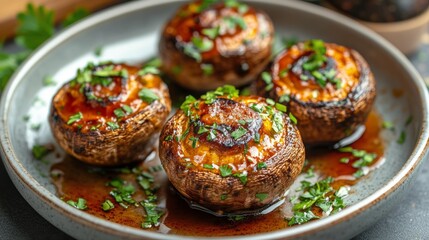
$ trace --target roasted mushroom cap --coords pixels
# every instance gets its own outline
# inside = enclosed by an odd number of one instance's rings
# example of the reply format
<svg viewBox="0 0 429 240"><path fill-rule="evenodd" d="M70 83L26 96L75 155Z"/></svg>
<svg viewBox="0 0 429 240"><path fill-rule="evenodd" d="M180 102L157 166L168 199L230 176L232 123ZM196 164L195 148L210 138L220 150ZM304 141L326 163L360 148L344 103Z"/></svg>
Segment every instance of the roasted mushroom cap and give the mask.
<svg viewBox="0 0 429 240"><path fill-rule="evenodd" d="M298 120L298 126L304 143L311 145L327 145L335 143L351 135L359 126L363 125L373 105L376 93L374 77L367 63L359 53L352 49L319 40L313 40L299 43L282 52L275 58L268 71L261 74L261 78L255 84L259 95L270 97L287 105L289 110Z"/></svg>
<svg viewBox="0 0 429 240"><path fill-rule="evenodd" d="M80 160L89 164L108 166L119 165L144 160L152 150L156 137L154 133L160 130L170 111L171 104L167 87L157 74L157 70L152 66L146 66L142 69L122 64L109 63L97 66L90 64L83 69L78 71L77 76L71 81L62 86L53 98L49 120L52 131L57 141L65 151Z"/></svg>
<svg viewBox="0 0 429 240"><path fill-rule="evenodd" d="M239 97L235 89L228 86L206 94L199 101L189 96L180 109L166 124L161 132L159 153L162 164L173 186L188 200L218 214L234 213L262 208L275 202L284 196L285 192L302 170L305 156L303 144L299 133L288 117L278 109L285 111L285 106L254 96L243 96Z"/></svg>
<svg viewBox="0 0 429 240"><path fill-rule="evenodd" d="M213 90L217 87L229 84L236 86L241 86L255 79L268 63L270 57L273 38L273 24L267 15L243 3L233 1L198 1L189 3L181 7L172 19L168 22L163 30L159 46L160 53L163 63L164 72L182 86L188 89L199 91Z"/></svg>

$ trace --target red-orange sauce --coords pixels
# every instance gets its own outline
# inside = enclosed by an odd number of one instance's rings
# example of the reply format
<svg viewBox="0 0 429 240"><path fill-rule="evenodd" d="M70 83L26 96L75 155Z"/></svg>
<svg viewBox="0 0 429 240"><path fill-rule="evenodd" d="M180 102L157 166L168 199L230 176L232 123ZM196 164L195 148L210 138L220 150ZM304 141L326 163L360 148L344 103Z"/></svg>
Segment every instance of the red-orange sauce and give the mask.
<svg viewBox="0 0 429 240"><path fill-rule="evenodd" d="M268 214L237 221L229 220L225 218L216 217L201 211L190 209L186 202L172 190L162 170L154 173L156 181L161 187L158 192L159 206L165 208L165 213L162 218L160 227L147 230L173 234L178 234L198 236L219 236L252 234L272 231L288 227L286 218L290 212L291 205L287 198L284 204ZM144 218L144 211L142 207L131 206L127 209L120 207L109 194L111 188L105 184L115 177L119 177L131 183L139 190L134 175L115 172L104 169L105 173L94 172L93 168L67 156L63 161L52 166L51 170L60 175L52 178L58 190L58 195L65 200L75 200L80 197L87 200L87 207L86 212L107 220L136 228L141 228L141 224ZM319 150L307 150L308 165L306 169L313 167L315 172L321 179L327 176L335 177L333 187L337 188L343 185L353 185L357 180L352 176L356 169L351 166L353 161L346 164L339 161L342 157L349 157L350 153L341 153L336 150ZM355 142L351 146L356 149L366 150L377 154L377 158L369 168L374 169L383 162L384 145L380 136L381 126L381 118L372 111L365 125L366 129L365 133ZM154 153L152 157L140 166L146 169L160 164ZM115 208L108 212L102 210L101 205L108 198L115 204ZM140 189L133 197L138 201L143 199L144 195Z"/></svg>

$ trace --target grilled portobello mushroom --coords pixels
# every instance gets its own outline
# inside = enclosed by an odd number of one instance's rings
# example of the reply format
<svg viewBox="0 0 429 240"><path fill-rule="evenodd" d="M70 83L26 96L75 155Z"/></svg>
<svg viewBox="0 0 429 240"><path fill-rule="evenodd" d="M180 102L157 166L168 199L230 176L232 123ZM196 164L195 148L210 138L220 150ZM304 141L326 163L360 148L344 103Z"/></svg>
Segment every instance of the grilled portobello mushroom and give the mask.
<svg viewBox="0 0 429 240"><path fill-rule="evenodd" d="M232 0L228 1L196 1L188 3L180 8L164 27L159 45L159 50L163 65L163 71L176 82L185 88L198 91L213 90L218 87L228 84L236 86L241 86L255 79L268 63L270 58L274 32L272 22L266 14L246 4Z"/></svg>
<svg viewBox="0 0 429 240"><path fill-rule="evenodd" d="M51 129L57 141L65 151L81 161L91 164L103 166L114 166L144 160L153 149L153 144L157 141L156 134L161 128L171 109L171 103L167 87L158 75L158 69L154 66L146 65L142 68L123 64L107 63L96 65L90 63L84 68L77 71L77 75L74 79L62 86L53 98L49 119Z"/></svg>
<svg viewBox="0 0 429 240"><path fill-rule="evenodd" d="M321 40L311 40L304 42L298 43L278 54L268 68L255 83L257 94L263 96L270 97L288 106L288 110L298 119L298 127L304 143L310 145L328 145L333 144L353 134L358 127L364 124L368 115L372 108L376 94L376 84L372 73L366 61L359 53L352 49L332 43L326 43Z"/></svg>
<svg viewBox="0 0 429 240"><path fill-rule="evenodd" d="M271 100L256 96L238 96L238 90L229 85L217 89L204 95L199 99L188 96L180 108L172 118L167 121L161 132L159 154L163 166L172 184L183 197L189 201L213 212L222 215L264 208L283 198L285 192L302 170L305 157L304 147L298 130L285 113L286 107Z"/></svg>

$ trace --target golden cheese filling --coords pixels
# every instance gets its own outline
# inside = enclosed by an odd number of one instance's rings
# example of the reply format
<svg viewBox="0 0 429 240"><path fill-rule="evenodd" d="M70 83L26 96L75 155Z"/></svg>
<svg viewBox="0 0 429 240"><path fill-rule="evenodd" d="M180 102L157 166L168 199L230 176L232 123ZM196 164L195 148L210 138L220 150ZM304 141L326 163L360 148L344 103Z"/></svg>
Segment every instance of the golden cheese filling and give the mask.
<svg viewBox="0 0 429 240"><path fill-rule="evenodd" d="M324 43L320 40L311 40L317 42L317 48L307 46L311 41L297 44L291 47L276 58L272 67L272 78L273 86L277 96L289 95L302 102L316 102L337 101L345 99L348 95L359 84L360 78L360 67L353 55L351 50L345 47L329 43Z"/></svg>
<svg viewBox="0 0 429 240"><path fill-rule="evenodd" d="M178 153L181 160L180 164L189 168L196 168L200 171L207 171L218 173L223 176L234 173L255 171L265 167L265 161L275 155L285 145L285 137L287 133L285 113L286 109L283 105L274 103L274 101L258 97L240 96L229 97L225 95L198 100L186 101L182 107L183 113L181 117L186 124L182 124L174 131L173 135L167 137L173 141L179 141Z"/></svg>
<svg viewBox="0 0 429 240"><path fill-rule="evenodd" d="M97 66L90 64L83 69L79 70L77 76L70 82L64 85L59 93L54 97L53 106L58 112L60 118L75 130L80 129L81 132L98 131L109 131L117 129L130 118L142 111L153 102L159 100L162 95L160 88L162 81L153 66L146 66L141 69L137 67L120 64L107 63L102 65Z"/></svg>

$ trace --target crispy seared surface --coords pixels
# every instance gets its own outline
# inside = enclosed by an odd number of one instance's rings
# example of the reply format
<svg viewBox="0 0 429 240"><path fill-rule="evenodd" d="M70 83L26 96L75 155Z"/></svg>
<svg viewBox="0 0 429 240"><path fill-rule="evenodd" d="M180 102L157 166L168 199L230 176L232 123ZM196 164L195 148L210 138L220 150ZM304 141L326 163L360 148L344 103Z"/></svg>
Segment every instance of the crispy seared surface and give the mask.
<svg viewBox="0 0 429 240"><path fill-rule="evenodd" d="M203 101L197 101L193 103L189 114L180 110L167 122L162 131L160 139L160 159L171 182L180 193L189 200L197 203L212 210L227 213L259 208L278 200L300 172L304 161L304 148L298 131L287 116L265 102L265 98L255 97L239 97L228 99L223 96L216 99L213 103L207 104ZM281 129L273 127L273 113L281 119ZM267 195L263 200L258 199L258 194ZM266 108L257 113L255 106ZM225 176L225 169L229 169L230 173ZM271 106L272 112L264 111ZM215 132L215 138L211 137L211 132ZM240 179L244 175L247 180Z"/></svg>
<svg viewBox="0 0 429 240"><path fill-rule="evenodd" d="M139 68L122 64L110 64L95 66L88 72L95 73L99 70L109 66L109 72L118 75L94 79L90 82L80 83L75 79L65 84L54 96L49 120L54 135L60 144L68 153L85 162L97 165L119 165L144 159L150 152L152 148L151 143L155 142L154 134L161 128L171 108L167 86L162 81L159 76L152 74L138 75ZM149 89L159 98L151 103L142 100L138 93L143 89ZM80 112L82 116L75 121L70 120ZM98 82L107 81L103 84ZM118 114L118 110L123 114Z"/></svg>
<svg viewBox="0 0 429 240"><path fill-rule="evenodd" d="M184 4L168 22L163 31L159 45L160 55L163 61L164 71L179 84L185 88L200 91L211 90L226 84L241 86L256 78L268 63L271 52L274 32L271 21L267 15L243 3L238 6L226 6L222 1L209 5L202 4L203 0ZM207 44L202 48L197 48L201 41Z"/></svg>

